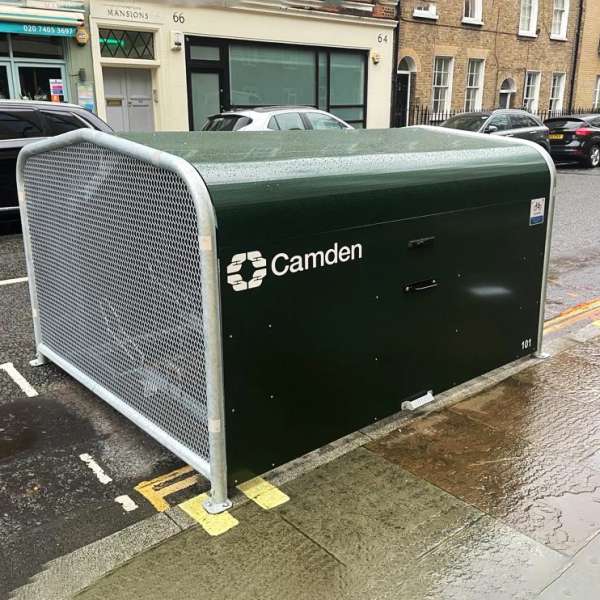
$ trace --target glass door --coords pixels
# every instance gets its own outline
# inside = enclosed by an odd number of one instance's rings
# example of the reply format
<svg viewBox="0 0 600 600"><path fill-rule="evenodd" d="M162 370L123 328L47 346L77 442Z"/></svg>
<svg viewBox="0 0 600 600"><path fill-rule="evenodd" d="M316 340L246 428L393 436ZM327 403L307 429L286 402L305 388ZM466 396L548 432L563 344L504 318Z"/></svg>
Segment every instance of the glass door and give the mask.
<svg viewBox="0 0 600 600"><path fill-rule="evenodd" d="M191 86L192 112L193 120L191 130L200 130L206 121L208 116L221 112L221 73L217 72L200 72L196 71L191 73Z"/></svg>
<svg viewBox="0 0 600 600"><path fill-rule="evenodd" d="M64 66L60 65L33 63L17 63L18 97L22 99L37 100L51 100L50 80L62 80L63 94L58 96L61 102L66 102L68 101Z"/></svg>
<svg viewBox="0 0 600 600"><path fill-rule="evenodd" d="M0 62L0 99L9 99L13 98L13 89L11 73L10 67L10 63Z"/></svg>

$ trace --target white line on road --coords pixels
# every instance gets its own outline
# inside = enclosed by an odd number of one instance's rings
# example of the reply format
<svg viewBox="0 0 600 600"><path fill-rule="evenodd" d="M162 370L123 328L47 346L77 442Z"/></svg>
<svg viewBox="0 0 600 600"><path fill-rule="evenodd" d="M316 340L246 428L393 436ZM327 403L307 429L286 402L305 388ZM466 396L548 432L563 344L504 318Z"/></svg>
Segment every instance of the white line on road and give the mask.
<svg viewBox="0 0 600 600"><path fill-rule="evenodd" d="M28 281L28 277L22 277L18 278L10 279L0 281L0 286L8 285L25 282Z"/></svg>
<svg viewBox="0 0 600 600"><path fill-rule="evenodd" d="M115 502L121 504L124 511L129 512L134 510L138 508L138 505L127 495L123 495L115 498Z"/></svg>
<svg viewBox="0 0 600 600"><path fill-rule="evenodd" d="M112 478L107 475L104 471L89 454L85 453L80 455L79 457L82 461L86 463L102 484L107 484L112 482Z"/></svg>
<svg viewBox="0 0 600 600"><path fill-rule="evenodd" d="M12 362L5 363L0 366L0 370L4 370L19 387L28 397L33 397L38 396L38 393L33 387L14 366Z"/></svg>

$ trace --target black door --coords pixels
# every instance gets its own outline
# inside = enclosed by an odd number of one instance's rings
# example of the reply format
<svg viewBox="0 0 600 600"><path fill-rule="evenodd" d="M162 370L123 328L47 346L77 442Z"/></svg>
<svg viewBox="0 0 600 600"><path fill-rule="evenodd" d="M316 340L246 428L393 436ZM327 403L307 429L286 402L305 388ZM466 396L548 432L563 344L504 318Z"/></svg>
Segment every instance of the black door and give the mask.
<svg viewBox="0 0 600 600"><path fill-rule="evenodd" d="M407 125L407 120L410 97L410 74L406 73L397 73L396 111L395 127L403 127Z"/></svg>

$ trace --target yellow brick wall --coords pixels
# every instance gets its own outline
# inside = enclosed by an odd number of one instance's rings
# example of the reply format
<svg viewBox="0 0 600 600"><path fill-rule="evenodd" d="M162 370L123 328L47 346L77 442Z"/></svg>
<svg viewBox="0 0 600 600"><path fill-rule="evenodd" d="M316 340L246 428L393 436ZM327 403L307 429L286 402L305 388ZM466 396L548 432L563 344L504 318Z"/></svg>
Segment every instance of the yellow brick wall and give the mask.
<svg viewBox="0 0 600 600"><path fill-rule="evenodd" d="M574 46L578 16L578 0L571 0L568 25L567 41L557 41L550 38L552 20L553 0L539 0L538 33L536 39L518 36L520 9L520 0L483 0L483 26L462 25L463 9L463 0L437 0L438 21L421 20L413 18L413 11L419 0L406 0L401 3L399 60L408 55L413 58L417 66L412 104L430 104L432 95L432 69L435 55L454 55L454 73L452 91L452 109L464 109L467 64L469 57L485 58L483 108L497 107L499 100L499 90L504 79L511 77L516 82L515 107L522 107L525 73L529 70L541 71L541 80L539 110L548 109L553 72L566 72L564 107L568 105ZM600 20L600 0L591 0L596 3L596 19Z"/></svg>
<svg viewBox="0 0 600 600"><path fill-rule="evenodd" d="M600 36L600 0L586 0L580 44L580 54L578 60L574 105L587 108L592 106L597 77L600 76L600 56L599 52Z"/></svg>

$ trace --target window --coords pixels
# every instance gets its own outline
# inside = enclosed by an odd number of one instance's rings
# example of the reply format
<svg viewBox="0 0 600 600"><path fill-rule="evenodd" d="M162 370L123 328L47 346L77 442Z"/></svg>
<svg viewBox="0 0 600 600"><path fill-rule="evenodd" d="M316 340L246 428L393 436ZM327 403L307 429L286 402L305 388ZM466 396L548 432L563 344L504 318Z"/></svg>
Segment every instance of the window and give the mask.
<svg viewBox="0 0 600 600"><path fill-rule="evenodd" d="M48 125L49 133L52 136L57 135L78 129L85 128L86 126L82 121L73 114L55 111L42 111Z"/></svg>
<svg viewBox="0 0 600 600"><path fill-rule="evenodd" d="M482 104L483 80L483 73L484 61L481 59L471 59L468 61L467 80L465 102L465 111L468 112L481 110Z"/></svg>
<svg viewBox="0 0 600 600"><path fill-rule="evenodd" d="M99 37L101 56L108 58L116 58L139 59L151 60L154 59L154 35L152 32L120 30L116 29L99 29Z"/></svg>
<svg viewBox="0 0 600 600"><path fill-rule="evenodd" d="M524 114L510 114L511 129L520 129L537 127L540 125L530 117Z"/></svg>
<svg viewBox="0 0 600 600"><path fill-rule="evenodd" d="M569 4L569 0L554 0L551 34L551 38L556 39L566 39L567 35Z"/></svg>
<svg viewBox="0 0 600 600"><path fill-rule="evenodd" d="M61 37L45 36L22 35L12 34L11 37L12 53L14 58L59 59L64 58L64 45Z"/></svg>
<svg viewBox="0 0 600 600"><path fill-rule="evenodd" d="M534 37L537 35L538 0L521 0L521 7L519 29L519 35Z"/></svg>
<svg viewBox="0 0 600 600"><path fill-rule="evenodd" d="M488 127L492 126L497 128L497 131L504 131L510 129L510 125L508 115L504 114L499 114L494 116L488 124Z"/></svg>
<svg viewBox="0 0 600 600"><path fill-rule="evenodd" d="M304 124L299 113L295 112L289 112L276 115L274 118L280 130L304 130L305 128Z"/></svg>
<svg viewBox="0 0 600 600"><path fill-rule="evenodd" d="M319 113L313 112L304 113L312 128L316 130L319 129L343 129L344 127L342 123L331 117L327 115Z"/></svg>
<svg viewBox="0 0 600 600"><path fill-rule="evenodd" d="M596 79L596 83L594 91L593 100L593 108L595 109L599 109L600 107L600 75L598 75Z"/></svg>
<svg viewBox="0 0 600 600"><path fill-rule="evenodd" d="M537 112L539 103L540 79L540 73L538 72L529 71L526 74L524 90L524 99L523 103L525 109L531 112Z"/></svg>
<svg viewBox="0 0 600 600"><path fill-rule="evenodd" d="M37 114L32 110L26 109L24 110L3 110L0 114L0 139L15 139L39 137L43 135Z"/></svg>
<svg viewBox="0 0 600 600"><path fill-rule="evenodd" d="M482 23L482 0L464 0L464 11L463 22L467 23L480 24Z"/></svg>
<svg viewBox="0 0 600 600"><path fill-rule="evenodd" d="M554 73L552 79L549 109L551 111L563 111L563 104L565 87L566 73Z"/></svg>
<svg viewBox="0 0 600 600"><path fill-rule="evenodd" d="M432 113L437 114L448 111L450 107L452 78L453 59L449 57L435 57L434 63L433 86Z"/></svg>

